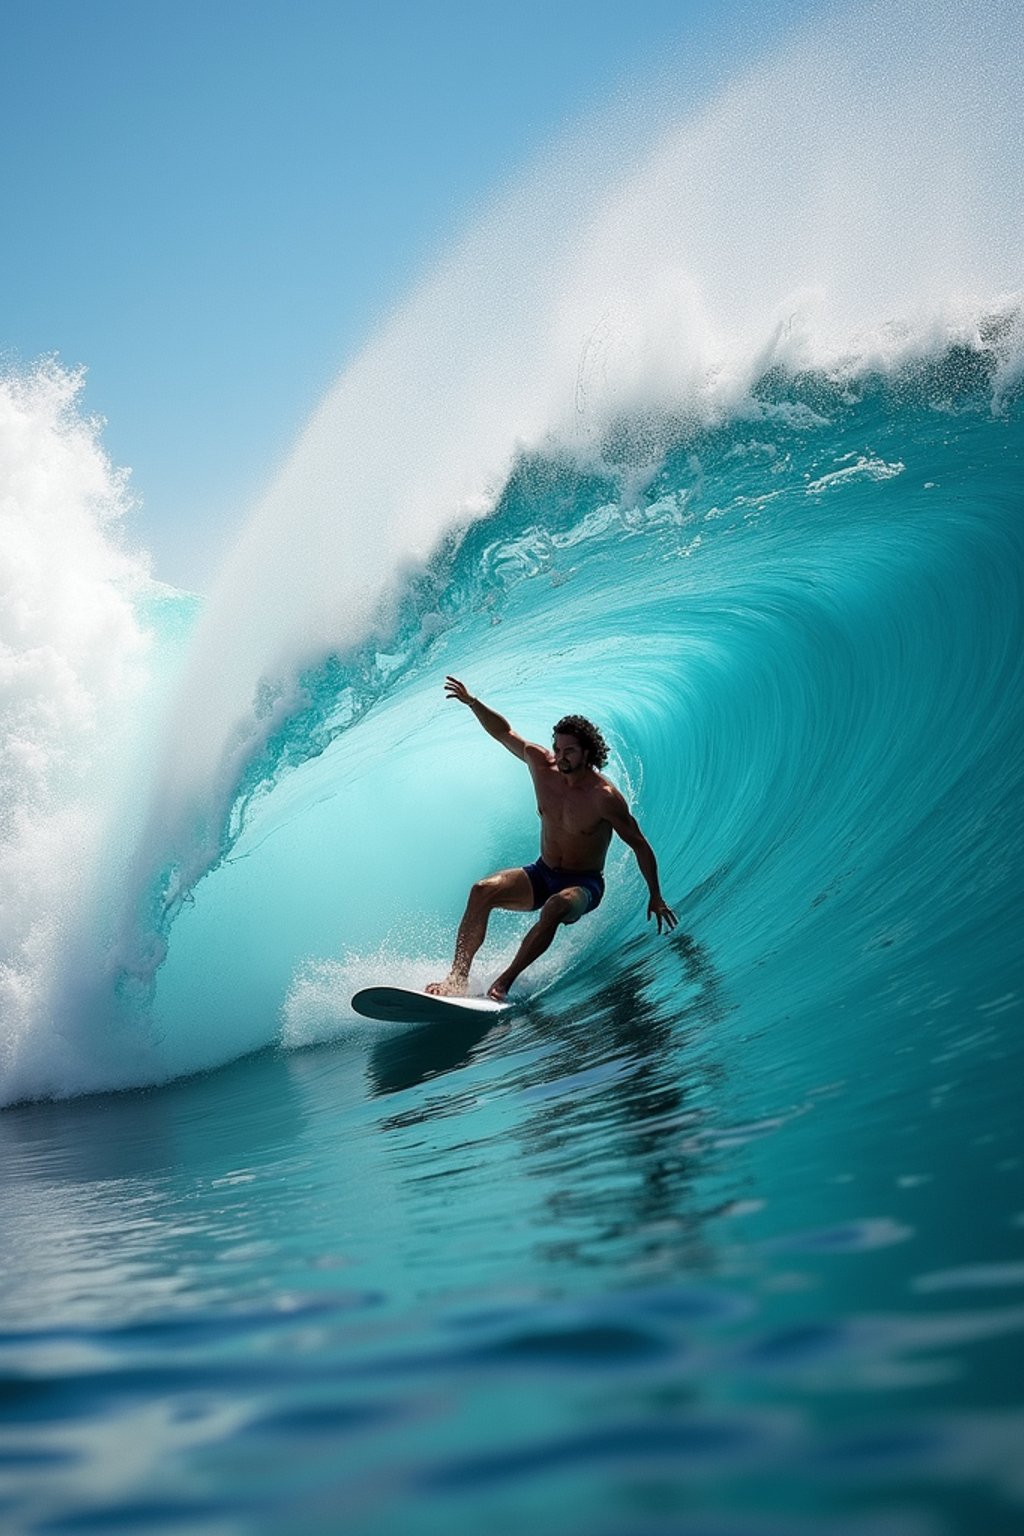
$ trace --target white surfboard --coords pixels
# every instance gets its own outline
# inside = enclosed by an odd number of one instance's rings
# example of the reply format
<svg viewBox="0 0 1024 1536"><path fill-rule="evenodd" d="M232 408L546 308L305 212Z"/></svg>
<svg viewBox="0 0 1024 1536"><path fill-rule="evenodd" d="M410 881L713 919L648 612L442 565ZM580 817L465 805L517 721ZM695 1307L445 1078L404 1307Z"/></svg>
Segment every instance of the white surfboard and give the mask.
<svg viewBox="0 0 1024 1536"><path fill-rule="evenodd" d="M351 999L352 1008L362 1016L390 1021L420 1024L448 1021L460 1018L465 1021L468 1015L500 1014L512 1006L480 996L469 997L437 996L412 989L388 986L377 986L360 990Z"/></svg>

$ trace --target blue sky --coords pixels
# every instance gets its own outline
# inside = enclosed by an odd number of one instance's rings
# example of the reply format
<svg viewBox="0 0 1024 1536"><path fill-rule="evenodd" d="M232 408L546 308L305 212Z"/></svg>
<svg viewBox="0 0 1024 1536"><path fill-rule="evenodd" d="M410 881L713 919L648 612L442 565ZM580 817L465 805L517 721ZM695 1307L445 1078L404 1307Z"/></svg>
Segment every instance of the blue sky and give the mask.
<svg viewBox="0 0 1024 1536"><path fill-rule="evenodd" d="M133 536L153 552L155 575L202 591L210 582L225 541L346 359L477 209L556 133L623 88L642 94L644 81L676 59L685 91L698 92L819 4L812 0L781 0L766 7L734 0L296 0L0 0L0 186L4 223L0 252L0 357L25 364L48 353L88 370L85 406L107 418L104 440L116 463L131 465L140 506Z"/></svg>

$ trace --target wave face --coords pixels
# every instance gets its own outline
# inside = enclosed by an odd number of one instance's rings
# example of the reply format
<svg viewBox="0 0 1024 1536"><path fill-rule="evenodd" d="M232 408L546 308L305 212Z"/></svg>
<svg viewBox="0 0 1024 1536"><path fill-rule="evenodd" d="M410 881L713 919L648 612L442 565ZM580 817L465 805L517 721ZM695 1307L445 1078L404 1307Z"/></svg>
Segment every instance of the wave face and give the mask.
<svg viewBox="0 0 1024 1536"><path fill-rule="evenodd" d="M123 592L140 577L129 565L101 574L122 649L104 643L112 621L89 601L86 655L99 651L103 671L79 735L55 745L46 735L75 680L66 657L48 662L65 693L37 712L35 751L21 754L33 772L64 772L75 748L75 795L30 784L6 849L13 870L32 831L39 879L21 884L35 954L22 936L23 971L7 968L10 1098L156 1080L200 1070L273 1043L310 1044L352 1027L348 998L358 984L441 974L468 885L483 873L535 857L537 833L526 774L440 693L444 673L464 675L532 738L546 742L554 718L577 709L599 720L613 748L610 772L629 795L661 861L664 889L748 1019L767 1029L784 1012L789 1036L829 1057L871 1049L866 1033L903 1028L902 1012L968 998L973 1009L1018 996L1021 743L1020 395L992 394L1004 371L1005 322L986 347L960 348L883 375L765 374L740 412L712 426L658 418L653 452L649 421L626 418L589 469L565 454L522 455L493 513L444 547L407 590L389 638L307 668L299 680L303 707L285 712L238 788L229 852L194 890L168 906L171 940L149 987L121 979L114 1022L68 971L111 929L148 758L96 711L144 692L124 671L148 637L148 714L189 627L188 604L149 596L145 631ZM525 985L567 1003L588 996L642 940L644 892L631 856L618 844L601 914L562 937ZM497 916L478 980L495 975L517 940L522 920ZM79 877L101 836L111 844L92 891L76 890L53 846L59 836ZM79 1010L33 1036L41 977ZM854 1040L819 1034L819 1019L870 995ZM665 944L646 955L655 987L680 986L678 950ZM104 775L108 820L84 811L88 776ZM66 909L76 895L90 916L76 928Z"/></svg>
<svg viewBox="0 0 1024 1536"><path fill-rule="evenodd" d="M307 703L271 740L272 776L252 802L230 854L179 914L153 1004L172 1072L209 1064L278 1039L282 1001L289 1044L330 1037L351 1020L346 999L357 982L438 973L471 880L536 856L537 824L523 767L492 746L466 711L442 703L441 678L451 670L542 743L561 712L578 709L599 721L614 750L610 772L634 800L684 929L708 952L749 1024L766 1027L789 1015L788 1036L827 1057L864 1052L916 1010L970 995L972 1008L1017 991L1022 755L1020 482L1022 439L1019 401L991 413L992 358L961 350L892 378L765 377L742 416L705 429L680 426L674 442L639 472L635 444L625 439L601 475L540 454L519 462L494 513L421 580L390 643L345 668L337 659L304 675ZM620 846L603 910L553 949L532 980L564 1000L592 996L642 940L645 894L630 855ZM861 1011L855 1041L820 1034L820 1019L869 995L877 999L871 1024ZM479 976L489 980L523 924L498 918ZM660 989L681 985L677 950L652 945L645 961ZM907 994L885 1000L895 972Z"/></svg>

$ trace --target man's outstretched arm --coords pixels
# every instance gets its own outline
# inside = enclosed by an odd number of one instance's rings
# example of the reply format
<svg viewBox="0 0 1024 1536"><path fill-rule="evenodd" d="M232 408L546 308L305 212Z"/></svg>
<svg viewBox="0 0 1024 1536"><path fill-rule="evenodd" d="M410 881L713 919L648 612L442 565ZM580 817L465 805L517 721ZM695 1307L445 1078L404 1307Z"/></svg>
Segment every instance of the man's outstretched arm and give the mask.
<svg viewBox="0 0 1024 1536"><path fill-rule="evenodd" d="M667 904L661 894L656 856L620 793L612 788L605 816L617 834L633 851L639 868L648 887L649 897L647 917L655 916L659 935L664 921L667 932L675 927L678 920L675 913Z"/></svg>
<svg viewBox="0 0 1024 1536"><path fill-rule="evenodd" d="M468 706L487 733L521 760L526 760L527 748L533 745L513 731L508 720L471 695L465 685L458 679L448 675L445 684L446 696Z"/></svg>

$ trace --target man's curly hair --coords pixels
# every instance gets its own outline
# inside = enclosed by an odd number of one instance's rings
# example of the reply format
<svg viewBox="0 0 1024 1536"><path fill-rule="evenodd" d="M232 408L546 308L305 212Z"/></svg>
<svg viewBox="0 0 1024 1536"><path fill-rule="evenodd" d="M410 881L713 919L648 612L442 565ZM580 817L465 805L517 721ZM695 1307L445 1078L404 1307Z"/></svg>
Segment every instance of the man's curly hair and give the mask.
<svg viewBox="0 0 1024 1536"><path fill-rule="evenodd" d="M608 757L608 748L600 730L586 718L576 713L562 718L553 727L553 735L564 734L574 736L582 747L588 752L591 764L598 769L603 767Z"/></svg>

